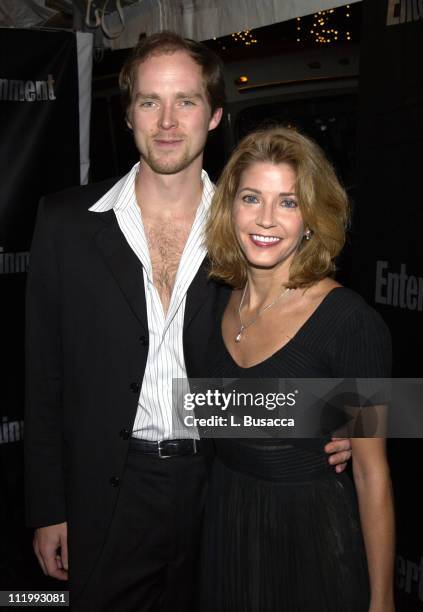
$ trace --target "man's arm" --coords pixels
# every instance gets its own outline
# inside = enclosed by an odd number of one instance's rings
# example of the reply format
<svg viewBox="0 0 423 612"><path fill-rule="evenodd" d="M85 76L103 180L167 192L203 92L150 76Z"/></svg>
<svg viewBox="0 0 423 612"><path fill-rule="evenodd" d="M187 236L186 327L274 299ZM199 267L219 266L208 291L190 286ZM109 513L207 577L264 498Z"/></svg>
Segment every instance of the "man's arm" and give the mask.
<svg viewBox="0 0 423 612"><path fill-rule="evenodd" d="M337 473L340 473L344 471L347 465L347 463L351 458L352 454L351 445L351 440L347 438L339 438L333 437L331 442L325 445L325 451L329 456L328 460L330 464L334 466Z"/></svg>
<svg viewBox="0 0 423 612"><path fill-rule="evenodd" d="M62 549L62 556L67 557L66 533L65 527L66 513L64 486L62 394L62 355L61 338L58 255L53 244L54 234L45 211L44 202L41 202L32 244L27 285L26 328L26 402L25 425L25 480L27 524L34 527L52 526L43 531L38 529L34 541L41 565L51 575L53 557L58 546Z"/></svg>

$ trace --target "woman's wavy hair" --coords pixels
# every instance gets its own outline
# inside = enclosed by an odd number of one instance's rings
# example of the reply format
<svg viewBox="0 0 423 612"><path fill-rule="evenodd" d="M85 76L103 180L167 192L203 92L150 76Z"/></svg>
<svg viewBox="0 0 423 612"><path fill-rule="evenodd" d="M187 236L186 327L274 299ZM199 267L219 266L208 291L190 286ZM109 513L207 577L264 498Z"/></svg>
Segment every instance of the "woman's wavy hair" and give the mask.
<svg viewBox="0 0 423 612"><path fill-rule="evenodd" d="M347 195L336 176L335 171L318 145L312 140L294 129L278 126L252 132L241 141L233 152L221 175L212 201L209 219L206 228L206 244L211 262L210 276L238 288L246 283L248 264L235 234L232 211L242 173L253 164L263 162L275 164L288 163L296 173L295 190L304 226L310 230L310 239L303 238L290 267L290 279L286 286L291 288L306 287L327 276L333 275L336 269L334 261L344 246L346 229L349 218L349 208Z"/></svg>

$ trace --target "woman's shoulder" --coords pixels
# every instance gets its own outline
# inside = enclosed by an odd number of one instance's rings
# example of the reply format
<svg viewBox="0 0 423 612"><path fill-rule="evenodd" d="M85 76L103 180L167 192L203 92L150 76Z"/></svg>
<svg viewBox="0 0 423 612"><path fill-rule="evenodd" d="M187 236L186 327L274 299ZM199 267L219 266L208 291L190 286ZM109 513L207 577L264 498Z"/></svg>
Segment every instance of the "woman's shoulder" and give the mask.
<svg viewBox="0 0 423 612"><path fill-rule="evenodd" d="M355 377L389 377L391 373L392 361L392 344L390 332L381 315L356 292L346 287L341 287L333 290L328 296L328 308L333 308L329 313L334 326L332 338L327 346L328 353L332 355L332 366L333 375Z"/></svg>
<svg viewBox="0 0 423 612"><path fill-rule="evenodd" d="M370 305L366 301L359 293L336 282L331 279L327 279L331 282L322 283L320 287L316 287L314 298L318 300L318 310L316 310L320 315L320 319L324 321L333 333L351 334L361 332L378 335L389 335L388 329L380 314Z"/></svg>
<svg viewBox="0 0 423 612"><path fill-rule="evenodd" d="M390 332L385 322L379 312L369 304L366 301L361 295L352 289L340 285L336 285L329 290L323 299L321 306L325 312L323 313L327 321L329 321L334 335L351 336L356 334L368 336L369 340L372 339L390 343Z"/></svg>
<svg viewBox="0 0 423 612"><path fill-rule="evenodd" d="M318 305L323 306L328 310L333 310L341 313L346 311L350 314L357 313L367 313L370 311L376 312L366 301L360 294L353 290L340 284L332 279L325 279L312 288L312 292L310 299L314 300Z"/></svg>

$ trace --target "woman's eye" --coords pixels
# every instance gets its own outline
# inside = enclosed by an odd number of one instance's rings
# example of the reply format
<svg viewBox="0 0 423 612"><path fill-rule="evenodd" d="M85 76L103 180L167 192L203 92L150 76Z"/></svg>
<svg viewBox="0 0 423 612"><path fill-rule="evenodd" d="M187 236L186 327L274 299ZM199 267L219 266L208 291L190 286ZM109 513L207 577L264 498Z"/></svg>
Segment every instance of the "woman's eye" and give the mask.
<svg viewBox="0 0 423 612"><path fill-rule="evenodd" d="M258 202L258 200L257 196L253 195L246 195L242 197L242 199L244 202L253 204Z"/></svg>
<svg viewBox="0 0 423 612"><path fill-rule="evenodd" d="M281 206L288 208L295 208L297 207L297 203L296 200L290 199L283 199L281 202Z"/></svg>

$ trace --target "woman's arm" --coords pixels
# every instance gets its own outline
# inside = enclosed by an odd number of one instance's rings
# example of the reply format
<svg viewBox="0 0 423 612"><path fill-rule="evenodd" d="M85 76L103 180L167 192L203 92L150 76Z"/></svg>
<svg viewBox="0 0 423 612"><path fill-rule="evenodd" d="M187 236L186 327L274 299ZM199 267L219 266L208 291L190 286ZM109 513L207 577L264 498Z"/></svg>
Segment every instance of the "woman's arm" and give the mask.
<svg viewBox="0 0 423 612"><path fill-rule="evenodd" d="M394 612L393 585L395 536L394 513L392 487L386 455L386 445L384 438L356 438L351 440L352 444L354 482L357 490L361 523L368 564L371 593L371 603L369 612Z"/></svg>

